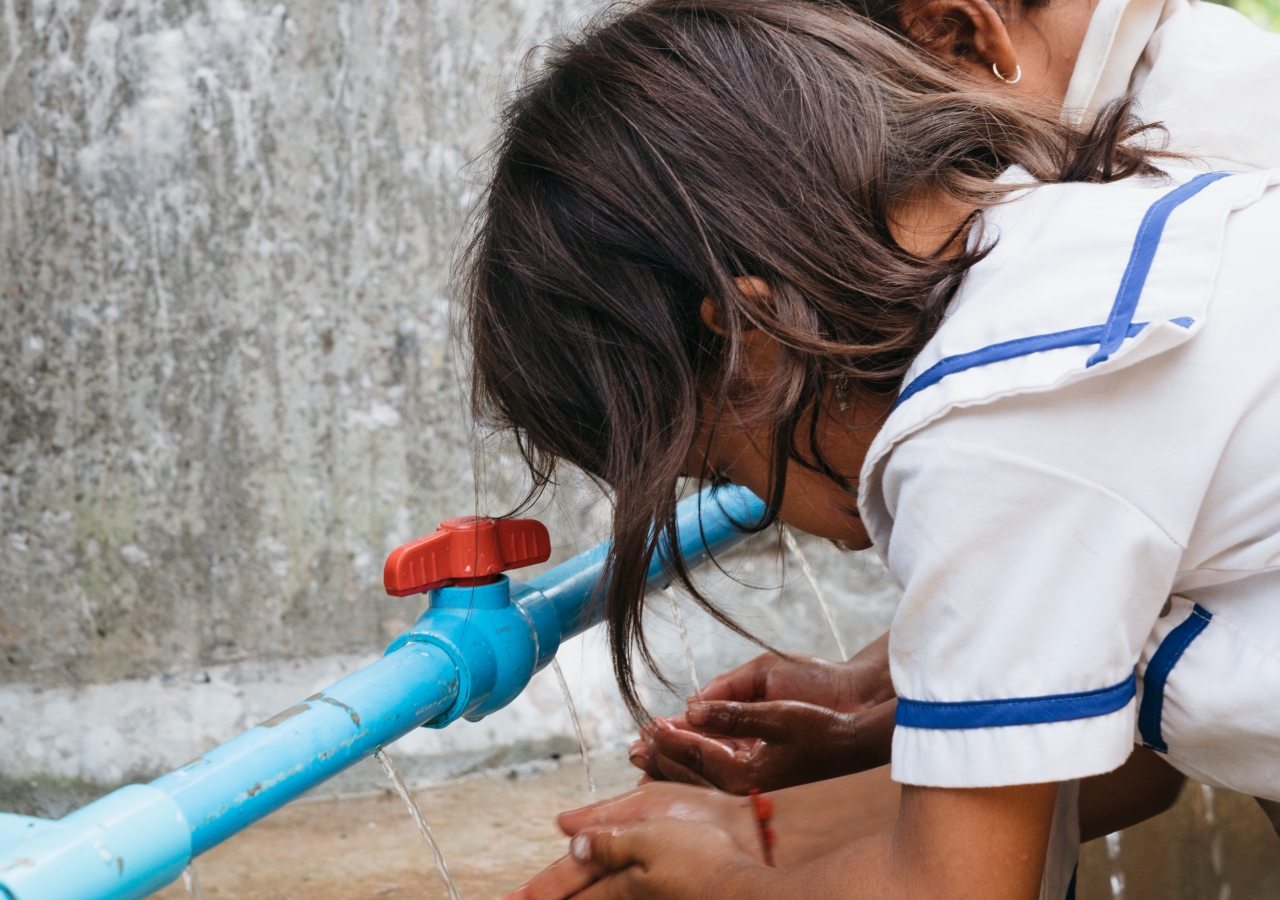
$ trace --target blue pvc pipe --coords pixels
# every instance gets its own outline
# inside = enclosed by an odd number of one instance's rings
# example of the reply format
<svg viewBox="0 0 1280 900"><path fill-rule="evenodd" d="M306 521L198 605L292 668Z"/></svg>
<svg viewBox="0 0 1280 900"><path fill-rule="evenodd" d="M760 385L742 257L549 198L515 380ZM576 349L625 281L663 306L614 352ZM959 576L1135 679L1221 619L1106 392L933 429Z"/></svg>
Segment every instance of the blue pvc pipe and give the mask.
<svg viewBox="0 0 1280 900"><path fill-rule="evenodd" d="M510 590L510 603L492 602L469 589L446 588L433 593L432 608L376 662L150 784L127 786L55 822L0 814L0 895L12 900L132 900L143 897L177 878L191 859L424 723L445 724L458 716L481 717L510 702L521 691L534 671L549 662L561 642L599 621L598 587L609 548L604 544L563 563L525 585L485 586L491 592ZM729 487L684 500L678 508L679 548L691 568L743 538L742 527L761 521L765 505L745 489ZM667 583L657 559L649 571L651 588Z"/></svg>
<svg viewBox="0 0 1280 900"><path fill-rule="evenodd" d="M744 529L761 522L766 512L765 504L746 488L727 486L719 489L708 489L681 502L677 510L677 524L680 541L679 550L689 568L697 567L710 557L731 547L745 537ZM599 584L610 545L606 542L578 555L531 580L526 587L538 591L551 600L560 616L562 640L567 639L598 623L603 615L602 605L591 602L597 598ZM650 564L649 577L650 590L665 587L668 581L659 557Z"/></svg>
<svg viewBox="0 0 1280 900"><path fill-rule="evenodd" d="M428 644L412 644L388 655L195 760L150 783L171 797L190 825L192 856L202 853L320 783L332 777L429 720L451 704L457 689L457 672L448 656Z"/></svg>

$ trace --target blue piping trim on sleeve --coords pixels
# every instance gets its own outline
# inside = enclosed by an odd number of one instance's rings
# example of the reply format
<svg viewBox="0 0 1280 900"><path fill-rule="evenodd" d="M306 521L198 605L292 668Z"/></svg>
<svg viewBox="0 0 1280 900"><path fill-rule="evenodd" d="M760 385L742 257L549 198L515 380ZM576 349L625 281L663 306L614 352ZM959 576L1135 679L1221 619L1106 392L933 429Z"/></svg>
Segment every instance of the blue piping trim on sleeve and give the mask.
<svg viewBox="0 0 1280 900"><path fill-rule="evenodd" d="M1227 176L1224 171L1199 175L1161 197L1148 208L1139 227L1134 244L1098 349L1087 362L1085 366L1092 366L1106 360L1119 348L1126 337L1169 216L1177 206L1193 197L1209 185Z"/></svg>
<svg viewBox="0 0 1280 900"><path fill-rule="evenodd" d="M1136 673L1131 673L1129 677L1114 686L1085 692L1001 700L947 702L910 700L899 696L895 719L896 725L924 729L947 730L1043 724L1102 716L1122 709L1136 696Z"/></svg>
<svg viewBox="0 0 1280 900"><path fill-rule="evenodd" d="M1166 682L1172 670L1194 639L1204 631L1213 617L1211 612L1196 603L1190 616L1167 635L1156 650L1143 676L1143 695L1138 717L1138 729L1145 746L1163 753L1168 753L1168 746L1162 736L1161 723Z"/></svg>

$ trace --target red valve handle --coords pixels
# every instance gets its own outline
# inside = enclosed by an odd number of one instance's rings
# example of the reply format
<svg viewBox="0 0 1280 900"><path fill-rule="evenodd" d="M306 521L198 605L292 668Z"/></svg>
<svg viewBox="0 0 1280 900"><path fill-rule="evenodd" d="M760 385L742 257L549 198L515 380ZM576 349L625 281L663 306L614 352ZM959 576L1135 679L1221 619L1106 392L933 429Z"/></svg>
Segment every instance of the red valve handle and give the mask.
<svg viewBox="0 0 1280 900"><path fill-rule="evenodd" d="M384 585L388 594L401 597L432 590L448 585L474 586L495 582L502 571L541 563L549 558L551 550L548 530L542 523L532 519L513 519L495 520L483 517L468 516L445 520L434 533L399 547L390 554L384 566Z"/></svg>

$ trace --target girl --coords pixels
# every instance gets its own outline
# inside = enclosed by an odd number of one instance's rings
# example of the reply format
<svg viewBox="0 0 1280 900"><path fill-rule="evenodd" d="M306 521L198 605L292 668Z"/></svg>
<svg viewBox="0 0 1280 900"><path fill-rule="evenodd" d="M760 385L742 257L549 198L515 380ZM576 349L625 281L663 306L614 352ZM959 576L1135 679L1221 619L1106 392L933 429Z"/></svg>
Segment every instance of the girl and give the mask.
<svg viewBox="0 0 1280 900"><path fill-rule="evenodd" d="M605 614L623 696L636 708L631 652L647 657L640 620L647 563L671 527L681 477L727 480L753 489L788 525L857 547L874 543L906 590L888 645L898 707L892 766L902 793L891 828L773 870L715 825L670 819L576 834L572 856L526 888L527 897L902 897L1062 898L1068 894L1078 834L1077 780L1118 769L1140 739L1201 780L1280 799L1280 773L1269 759L1280 744L1280 626L1272 598L1280 578L1280 481L1274 473L1273 423L1280 420L1280 362L1268 338L1280 325L1271 248L1280 215L1272 174L1159 172L1122 105L1104 110L1087 131L1060 123L1057 108L977 88L985 69L963 61L945 69L864 20L827 7L770 0L656 0L603 23L557 54L510 107L480 227L465 265L477 411L516 433L539 485L567 461L613 489L615 527ZM812 788L805 802L819 815L841 795ZM1134 805L1151 801L1135 776Z"/></svg>
<svg viewBox="0 0 1280 900"><path fill-rule="evenodd" d="M853 5L945 60L957 57L993 73L992 87L1021 90L1063 107L1067 117L1083 121L1103 105L1133 91L1144 119L1162 123L1173 148L1232 170L1280 166L1280 105L1263 85L1280 84L1280 36L1263 32L1230 8L1195 0L1034 0L992 4L979 0L864 0ZM884 637L844 665L811 658L763 656L709 684L688 712L699 724L691 728L687 716L655 720L632 748L632 761L650 778L710 784L742 794L749 788L770 789L861 770L887 761L895 713ZM1264 805L1280 831L1280 806Z"/></svg>

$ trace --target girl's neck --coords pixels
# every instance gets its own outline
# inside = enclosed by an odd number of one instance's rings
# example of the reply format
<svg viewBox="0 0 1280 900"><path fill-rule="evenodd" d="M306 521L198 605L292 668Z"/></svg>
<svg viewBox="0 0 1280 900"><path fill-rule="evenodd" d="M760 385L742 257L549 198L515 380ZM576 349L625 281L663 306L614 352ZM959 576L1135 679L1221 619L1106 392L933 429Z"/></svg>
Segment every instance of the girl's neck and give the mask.
<svg viewBox="0 0 1280 900"><path fill-rule="evenodd" d="M945 258L959 254L964 248L964 238L957 233L975 210L972 203L959 200L941 190L921 188L908 194L897 202L890 215L889 227L894 240L907 252L921 258L940 257Z"/></svg>

